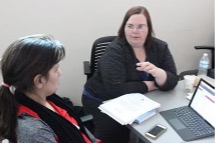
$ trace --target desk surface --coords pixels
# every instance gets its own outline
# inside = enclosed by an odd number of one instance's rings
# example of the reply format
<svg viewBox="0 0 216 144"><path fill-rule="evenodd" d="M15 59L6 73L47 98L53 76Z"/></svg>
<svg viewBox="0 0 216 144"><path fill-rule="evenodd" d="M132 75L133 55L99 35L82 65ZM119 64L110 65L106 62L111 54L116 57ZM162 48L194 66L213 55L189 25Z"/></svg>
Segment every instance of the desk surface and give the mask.
<svg viewBox="0 0 216 144"><path fill-rule="evenodd" d="M186 142L182 140L182 139L175 131L159 113L156 114L156 115L147 120L140 124L133 124L128 126L132 131L134 133L143 141L145 142L164 143L168 143L173 142L175 143ZM178 84L173 90L164 92L158 90L150 92L144 95L161 104L159 111L162 111L182 106L188 105L189 101L186 97L185 98L186 94L183 89L184 81L179 81ZM149 138L145 136L145 132L158 123L161 124L167 127L167 131L155 140L149 139ZM189 142L202 143L211 143L215 142L215 138L216 137L212 136L207 138L191 141ZM205 76L201 77L213 85L215 85L215 80Z"/></svg>

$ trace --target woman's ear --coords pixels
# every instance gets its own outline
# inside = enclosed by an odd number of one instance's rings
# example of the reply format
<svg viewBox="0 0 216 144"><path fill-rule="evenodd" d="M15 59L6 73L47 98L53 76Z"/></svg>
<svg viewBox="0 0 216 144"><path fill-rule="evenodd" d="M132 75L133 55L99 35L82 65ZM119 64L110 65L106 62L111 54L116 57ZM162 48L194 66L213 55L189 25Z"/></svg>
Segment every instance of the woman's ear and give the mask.
<svg viewBox="0 0 216 144"><path fill-rule="evenodd" d="M45 78L44 77L40 75L36 75L33 80L35 87L39 88L39 89L43 87L45 80Z"/></svg>

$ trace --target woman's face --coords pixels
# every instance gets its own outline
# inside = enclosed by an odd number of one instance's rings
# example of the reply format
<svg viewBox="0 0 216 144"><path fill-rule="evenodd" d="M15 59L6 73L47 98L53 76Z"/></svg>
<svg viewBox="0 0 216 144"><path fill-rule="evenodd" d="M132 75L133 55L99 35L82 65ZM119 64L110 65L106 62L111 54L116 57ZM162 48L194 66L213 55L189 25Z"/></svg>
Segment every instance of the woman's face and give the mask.
<svg viewBox="0 0 216 144"><path fill-rule="evenodd" d="M46 78L46 81L44 86L44 90L47 96L52 94L56 92L58 88L61 75L62 75L62 73L59 67L61 65L58 63L54 65L50 70L48 74L48 78Z"/></svg>
<svg viewBox="0 0 216 144"><path fill-rule="evenodd" d="M147 36L148 34L148 28L147 21L146 17L142 14L135 14L130 17L126 23L124 31L125 31L125 35L126 39L130 45L134 48L136 48L143 47Z"/></svg>

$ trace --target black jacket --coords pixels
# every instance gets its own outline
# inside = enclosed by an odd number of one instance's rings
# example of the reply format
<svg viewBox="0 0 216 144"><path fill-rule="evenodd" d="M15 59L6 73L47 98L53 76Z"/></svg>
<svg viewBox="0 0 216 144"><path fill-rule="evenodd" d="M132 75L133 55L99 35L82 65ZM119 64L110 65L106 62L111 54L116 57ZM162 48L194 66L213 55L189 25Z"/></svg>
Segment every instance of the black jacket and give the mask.
<svg viewBox="0 0 216 144"><path fill-rule="evenodd" d="M136 70L136 63L140 62L138 61L132 48L127 42L127 41L120 38L116 38L107 48L105 52L98 63L98 67L93 77L90 78L85 85L86 90L93 96L101 99L106 100L118 97L118 96L130 93L146 93L148 90L147 85L143 81L142 72ZM167 75L167 80L163 86L157 86L160 90L164 91L172 89L177 85L178 79L176 68L173 58L166 42L160 40L155 38L153 38L150 43L146 49L147 61L151 62L156 66L166 71ZM153 76L149 75L147 80L154 80Z"/></svg>

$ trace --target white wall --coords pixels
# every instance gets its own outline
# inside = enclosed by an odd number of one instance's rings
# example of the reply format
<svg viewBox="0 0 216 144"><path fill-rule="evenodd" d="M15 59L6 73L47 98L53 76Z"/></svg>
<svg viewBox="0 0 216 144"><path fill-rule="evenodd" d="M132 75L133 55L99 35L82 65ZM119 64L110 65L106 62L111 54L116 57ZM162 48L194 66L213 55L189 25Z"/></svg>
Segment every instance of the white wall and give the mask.
<svg viewBox="0 0 216 144"><path fill-rule="evenodd" d="M9 44L10 43L20 37L27 35L38 33L45 33L53 35L55 38L60 40L66 47L66 57L61 66L63 73L62 79L58 93L62 96L67 96L73 99L74 103L80 105L81 103L80 99L86 78L83 74L83 68L82 61L90 59L90 52L93 41L100 36L112 35L116 35L125 13L130 7L137 5L143 5L148 9L151 15L156 36L161 39L168 42L171 51L173 55L178 69L178 73L184 70L197 68L199 59L204 50L200 50L198 51L194 49L194 45L214 45L214 0L0 0L0 56Z"/></svg>

